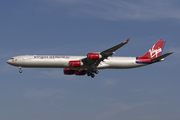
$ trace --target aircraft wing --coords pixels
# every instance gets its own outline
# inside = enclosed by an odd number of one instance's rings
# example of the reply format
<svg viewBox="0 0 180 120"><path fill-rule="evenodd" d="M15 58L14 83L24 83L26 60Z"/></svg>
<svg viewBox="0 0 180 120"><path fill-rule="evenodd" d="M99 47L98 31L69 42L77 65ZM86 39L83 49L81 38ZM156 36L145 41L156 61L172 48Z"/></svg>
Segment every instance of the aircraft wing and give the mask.
<svg viewBox="0 0 180 120"><path fill-rule="evenodd" d="M129 42L130 38L128 38L128 39L121 43L115 46L103 51L99 53L89 53L88 54L87 56L87 57L81 60L84 64L85 65L93 66L97 67L102 60L103 62L103 60L108 58L108 57L113 55L115 51ZM88 56L90 54L93 56L91 57ZM98 58L96 59L90 59L94 57L94 58Z"/></svg>
<svg viewBox="0 0 180 120"><path fill-rule="evenodd" d="M121 43L115 46L101 52L101 54L108 53L112 53L118 49L123 46L129 42L130 38L128 38L128 39Z"/></svg>

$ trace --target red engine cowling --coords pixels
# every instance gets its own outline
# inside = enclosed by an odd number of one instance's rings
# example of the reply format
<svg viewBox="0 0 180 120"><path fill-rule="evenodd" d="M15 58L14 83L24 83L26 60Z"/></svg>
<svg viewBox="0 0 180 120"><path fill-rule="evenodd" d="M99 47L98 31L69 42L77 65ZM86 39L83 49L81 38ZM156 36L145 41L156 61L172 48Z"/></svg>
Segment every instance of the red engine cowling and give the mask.
<svg viewBox="0 0 180 120"><path fill-rule="evenodd" d="M92 60L97 60L101 58L103 58L101 57L103 56L98 53L88 53L87 58L91 59Z"/></svg>
<svg viewBox="0 0 180 120"><path fill-rule="evenodd" d="M75 74L76 75L85 75L86 74L86 70L77 70Z"/></svg>
<svg viewBox="0 0 180 120"><path fill-rule="evenodd" d="M69 64L71 67L79 67L83 65L84 64L80 61L70 61Z"/></svg>
<svg viewBox="0 0 180 120"><path fill-rule="evenodd" d="M71 70L67 68L64 68L64 74L67 75L74 75L75 74L75 70Z"/></svg>

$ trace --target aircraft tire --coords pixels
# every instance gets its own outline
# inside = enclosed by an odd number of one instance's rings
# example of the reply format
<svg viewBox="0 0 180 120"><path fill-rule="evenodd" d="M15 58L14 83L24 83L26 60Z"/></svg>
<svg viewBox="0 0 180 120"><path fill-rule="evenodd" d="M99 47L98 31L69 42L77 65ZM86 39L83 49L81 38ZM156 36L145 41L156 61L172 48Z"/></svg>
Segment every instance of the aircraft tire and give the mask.
<svg viewBox="0 0 180 120"><path fill-rule="evenodd" d="M99 70L96 70L95 73L98 74L99 72Z"/></svg>
<svg viewBox="0 0 180 120"><path fill-rule="evenodd" d="M19 70L19 73L22 73L22 70Z"/></svg>
<svg viewBox="0 0 180 120"><path fill-rule="evenodd" d="M91 77L94 78L96 76L93 74L91 74Z"/></svg>

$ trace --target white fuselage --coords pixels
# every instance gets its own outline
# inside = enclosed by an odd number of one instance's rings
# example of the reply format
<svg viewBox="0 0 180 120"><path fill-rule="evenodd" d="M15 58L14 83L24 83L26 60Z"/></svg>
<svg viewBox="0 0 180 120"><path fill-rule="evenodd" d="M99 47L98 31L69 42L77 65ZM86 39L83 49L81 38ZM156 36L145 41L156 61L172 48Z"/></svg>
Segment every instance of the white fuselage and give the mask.
<svg viewBox="0 0 180 120"><path fill-rule="evenodd" d="M21 67L44 68L68 68L76 70L87 70L91 69L90 66L86 66L84 65L80 67L72 67L69 65L69 61L76 60L80 60L84 58L86 58L86 56L69 56L51 55L25 55L23 56L17 56L12 58L7 61L7 63L12 65L14 66ZM100 64L96 67L99 69L107 69L105 68L114 69L122 69L133 68L143 66L148 64L138 63L137 62L136 57L108 57L108 59L104 59L106 60L100 62Z"/></svg>

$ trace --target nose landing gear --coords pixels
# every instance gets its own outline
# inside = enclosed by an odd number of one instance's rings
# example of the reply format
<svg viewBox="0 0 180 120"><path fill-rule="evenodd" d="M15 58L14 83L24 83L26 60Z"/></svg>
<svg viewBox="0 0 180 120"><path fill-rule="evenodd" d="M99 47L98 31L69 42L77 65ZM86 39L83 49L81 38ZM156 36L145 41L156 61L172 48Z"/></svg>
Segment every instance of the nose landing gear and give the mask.
<svg viewBox="0 0 180 120"><path fill-rule="evenodd" d="M22 69L23 68L19 67L19 73L22 73Z"/></svg>

